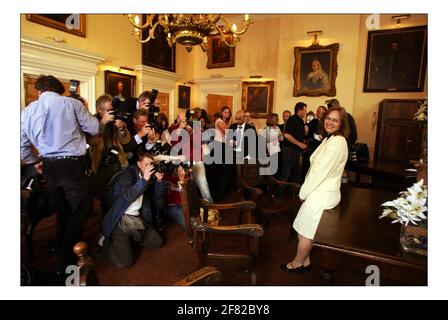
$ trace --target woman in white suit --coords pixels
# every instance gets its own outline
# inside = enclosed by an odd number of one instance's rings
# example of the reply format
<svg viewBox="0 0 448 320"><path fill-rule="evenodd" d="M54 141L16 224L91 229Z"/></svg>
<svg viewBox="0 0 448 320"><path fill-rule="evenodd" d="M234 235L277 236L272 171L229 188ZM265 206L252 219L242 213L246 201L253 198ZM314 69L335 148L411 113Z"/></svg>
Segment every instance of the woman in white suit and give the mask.
<svg viewBox="0 0 448 320"><path fill-rule="evenodd" d="M323 118L324 136L325 138L319 146L310 157L311 166L306 176L304 183L301 187L299 195L301 201L303 202L293 225L298 234L298 243L296 255L293 260L281 266L281 269L286 272L302 272L311 270L311 264L309 256L312 248L314 237L322 215L323 211L337 206L340 201L340 193L341 179L348 156L348 148L346 140L349 133L349 129L346 110L341 107L333 107L327 111Z"/></svg>

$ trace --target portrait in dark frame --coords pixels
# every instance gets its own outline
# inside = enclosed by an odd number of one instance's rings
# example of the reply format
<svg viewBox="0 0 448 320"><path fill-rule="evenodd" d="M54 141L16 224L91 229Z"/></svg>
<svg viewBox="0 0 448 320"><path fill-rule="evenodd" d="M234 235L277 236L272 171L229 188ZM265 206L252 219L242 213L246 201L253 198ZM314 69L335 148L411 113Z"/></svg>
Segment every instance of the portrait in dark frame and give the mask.
<svg viewBox="0 0 448 320"><path fill-rule="evenodd" d="M74 18L74 15L70 14L27 14L26 16L27 20L33 22L53 28L75 35L83 37L86 37L86 14L78 14ZM75 24L79 21L79 28L68 28L66 24L68 18L71 24ZM78 17L79 20L73 19Z"/></svg>
<svg viewBox="0 0 448 320"><path fill-rule="evenodd" d="M178 108L187 109L191 108L190 107L190 101L191 87L182 85L179 85L178 92L179 96L178 97Z"/></svg>
<svg viewBox="0 0 448 320"><path fill-rule="evenodd" d="M161 69L172 72L176 72L175 63L175 54L176 46L170 47L166 38L166 34L163 27L159 25L156 28L154 35L155 35L155 39L151 39L146 43L142 43L142 63L145 65ZM149 37L148 36L149 29L143 29L143 38ZM143 21L146 21L148 15L144 14L142 17ZM159 15L155 15L154 20L154 24L157 20Z"/></svg>
<svg viewBox="0 0 448 320"><path fill-rule="evenodd" d="M339 48L339 44L335 43L327 46L314 45L309 47L295 47L294 49L295 61L293 73L294 79L294 85L293 96L320 96L324 95L329 96L336 96L336 91L335 82L337 74L337 55Z"/></svg>
<svg viewBox="0 0 448 320"><path fill-rule="evenodd" d="M250 112L253 118L266 118L268 113L272 112L273 108L273 99L274 81L268 81L264 82L242 82L242 104L243 110Z"/></svg>
<svg viewBox="0 0 448 320"><path fill-rule="evenodd" d="M105 92L115 97L131 98L135 97L135 90L136 76L132 75L124 74L106 70L105 73Z"/></svg>
<svg viewBox="0 0 448 320"><path fill-rule="evenodd" d="M221 40L221 35L208 36L208 52L207 68L210 69L214 68L235 67L235 47L229 47L225 42ZM230 42L230 36L226 38Z"/></svg>
<svg viewBox="0 0 448 320"><path fill-rule="evenodd" d="M427 59L427 26L419 26L406 28L382 30L369 31L368 38L366 62L364 82L364 92L414 92L423 91L425 79Z"/></svg>

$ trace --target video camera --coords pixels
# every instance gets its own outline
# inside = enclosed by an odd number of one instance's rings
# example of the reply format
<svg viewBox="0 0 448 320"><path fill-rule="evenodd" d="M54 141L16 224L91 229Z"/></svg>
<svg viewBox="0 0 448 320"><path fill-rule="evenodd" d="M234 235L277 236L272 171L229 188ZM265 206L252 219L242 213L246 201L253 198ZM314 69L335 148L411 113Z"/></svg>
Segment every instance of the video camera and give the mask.
<svg viewBox="0 0 448 320"><path fill-rule="evenodd" d="M69 93L70 93L69 97L76 99L80 101L84 104L85 103L81 96L77 93L79 87L80 81L76 80L69 80Z"/></svg>

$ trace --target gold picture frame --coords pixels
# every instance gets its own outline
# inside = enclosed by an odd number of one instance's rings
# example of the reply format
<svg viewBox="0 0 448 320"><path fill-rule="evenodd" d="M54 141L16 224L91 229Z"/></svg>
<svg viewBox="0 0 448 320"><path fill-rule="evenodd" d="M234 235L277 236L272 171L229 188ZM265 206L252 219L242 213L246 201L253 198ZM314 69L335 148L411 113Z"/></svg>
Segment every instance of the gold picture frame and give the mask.
<svg viewBox="0 0 448 320"><path fill-rule="evenodd" d="M235 47L231 47L227 46L225 42L221 40L221 35L208 36L208 50L207 54L208 58L206 67L209 69L216 68L235 67ZM231 36L226 37L228 41L231 41Z"/></svg>
<svg viewBox="0 0 448 320"><path fill-rule="evenodd" d="M313 45L309 47L295 47L294 50L295 62L293 71L294 83L293 96L297 97L300 96L336 96L336 89L335 85L337 74L338 65L337 62L337 55L339 48L338 42L327 46Z"/></svg>
<svg viewBox="0 0 448 320"><path fill-rule="evenodd" d="M242 82L242 104L243 110L250 112L253 118L266 118L268 113L272 113L273 107L274 81L267 81L263 82Z"/></svg>
<svg viewBox="0 0 448 320"><path fill-rule="evenodd" d="M76 14L78 17L74 17L75 14L28 14L26 16L27 20L36 23L52 28L56 29L78 36L86 38L86 14ZM67 19L69 19L70 24L67 26ZM79 21L79 25L75 25L78 23ZM75 19L79 18L79 20Z"/></svg>

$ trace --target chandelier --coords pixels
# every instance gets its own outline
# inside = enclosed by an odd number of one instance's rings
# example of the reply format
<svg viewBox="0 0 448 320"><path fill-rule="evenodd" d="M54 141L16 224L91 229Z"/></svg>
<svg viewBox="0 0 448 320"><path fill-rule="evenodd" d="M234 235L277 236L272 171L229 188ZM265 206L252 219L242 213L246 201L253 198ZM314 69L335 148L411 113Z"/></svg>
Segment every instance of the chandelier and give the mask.
<svg viewBox="0 0 448 320"><path fill-rule="evenodd" d="M232 24L220 14L154 14L148 15L146 21L140 24L140 15L128 14L129 23L135 28L133 34L141 43L145 43L155 38L154 32L158 26L163 27L170 48L176 43L186 46L186 51L190 52L193 46L199 45L205 53L207 50L208 37L214 35L220 35L221 40L229 47L235 47L240 38L239 36L243 34L247 31L249 26L253 21L248 14L244 15L243 26L239 31L236 24ZM142 30L149 29L148 36L144 39Z"/></svg>

